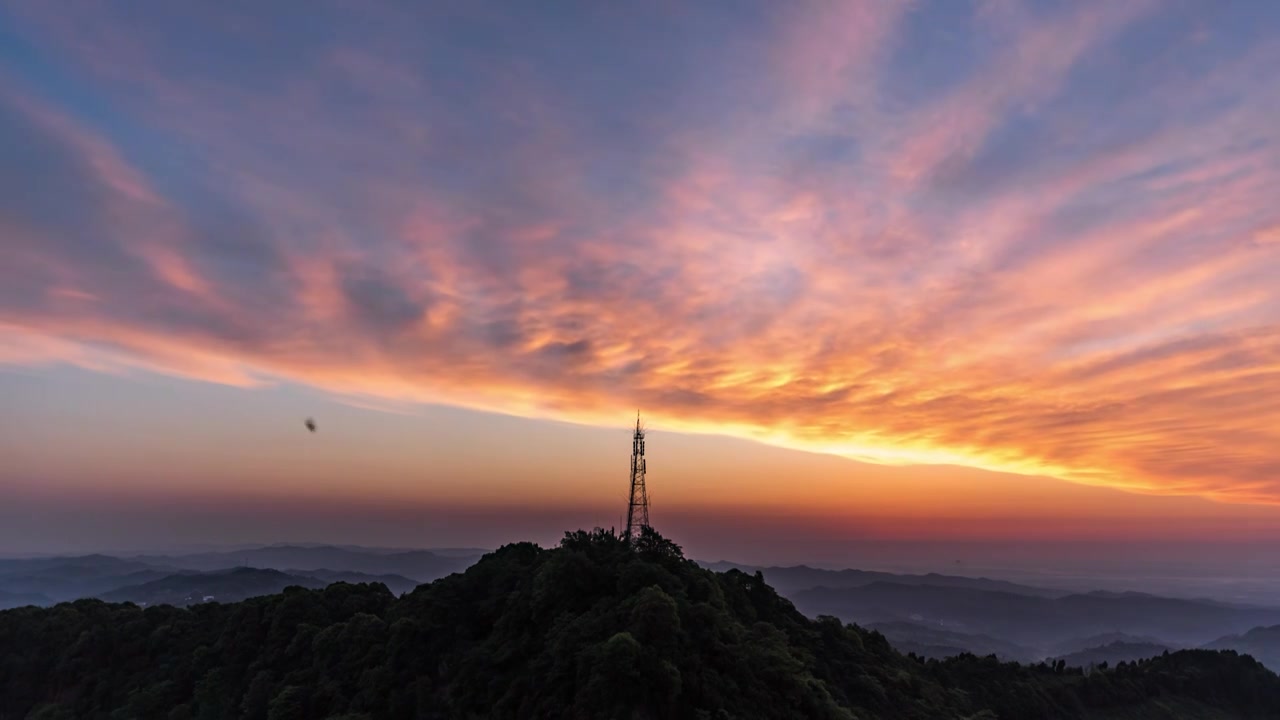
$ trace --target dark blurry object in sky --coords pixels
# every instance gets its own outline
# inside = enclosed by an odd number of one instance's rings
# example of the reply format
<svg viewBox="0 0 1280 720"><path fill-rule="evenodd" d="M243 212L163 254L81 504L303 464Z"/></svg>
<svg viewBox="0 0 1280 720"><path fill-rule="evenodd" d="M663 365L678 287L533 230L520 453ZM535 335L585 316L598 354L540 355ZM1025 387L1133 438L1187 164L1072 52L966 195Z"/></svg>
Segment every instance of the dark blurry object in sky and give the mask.
<svg viewBox="0 0 1280 720"><path fill-rule="evenodd" d="M308 430L314 433L316 430L316 425L315 421L311 418L306 418L305 424Z"/></svg>

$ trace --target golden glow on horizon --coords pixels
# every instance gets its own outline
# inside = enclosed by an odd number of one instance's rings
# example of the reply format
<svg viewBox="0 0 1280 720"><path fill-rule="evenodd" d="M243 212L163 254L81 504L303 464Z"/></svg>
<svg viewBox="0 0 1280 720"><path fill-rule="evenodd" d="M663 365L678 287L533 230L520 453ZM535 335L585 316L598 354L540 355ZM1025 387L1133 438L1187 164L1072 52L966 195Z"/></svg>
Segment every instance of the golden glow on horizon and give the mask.
<svg viewBox="0 0 1280 720"><path fill-rule="evenodd" d="M1124 67L1104 73L1131 90L1114 99L1081 80L1126 32L1157 17L1157 2L1081 3L1042 13L999 2L971 20L1001 40L930 93L899 86L890 65L908 24L905 4L879 3L789 11L756 38L767 52L710 52L670 107L573 96L554 61L459 67L459 104L438 109L430 72L378 37L314 53L325 72L290 66L277 71L308 90L281 94L211 76L190 83L166 46L118 19L104 39L36 7L25 9L77 77L120 103L115 112L177 149L218 159L172 184L168 167L54 93L4 78L0 106L22 137L59 150L45 193L56 184L88 188L65 218L15 212L0 220L16 300L0 305L0 363L18 366L64 363L112 374L136 368L247 389L299 382L365 404L434 403L608 427L639 405L655 425L683 432L724 435L889 466L952 465L1149 493L1271 506L1280 504L1280 206L1280 143L1274 143L1278 85L1247 83L1280 56L1273 39L1226 58L1189 58L1186 71L1140 79ZM636 117L635 123L585 122L570 107ZM721 78L734 92L697 102ZM467 113L491 119L501 131L472 128ZM334 99L359 91L359 112ZM1182 119L1151 128L1151 114Z"/></svg>

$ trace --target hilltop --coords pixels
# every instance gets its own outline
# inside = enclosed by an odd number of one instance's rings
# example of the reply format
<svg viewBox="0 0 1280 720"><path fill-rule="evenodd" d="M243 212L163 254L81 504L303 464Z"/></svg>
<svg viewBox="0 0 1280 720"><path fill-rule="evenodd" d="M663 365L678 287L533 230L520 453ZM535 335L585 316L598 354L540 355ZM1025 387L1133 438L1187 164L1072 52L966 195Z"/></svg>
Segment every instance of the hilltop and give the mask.
<svg viewBox="0 0 1280 720"><path fill-rule="evenodd" d="M91 600L0 612L0 718L270 718L627 718L729 719L734 718L1067 718L1268 717L1280 706L1280 679L1251 659L1232 652L1183 651L1086 675L1060 664L1025 666L967 655L940 661L901 655L880 635L826 616L810 621L773 590L759 573L709 571L684 558L679 546L648 530L633 548L609 533L577 531L549 550L527 542L504 546L463 572L437 580L398 598L380 583L337 583L316 591L298 587L236 603L148 607Z"/></svg>

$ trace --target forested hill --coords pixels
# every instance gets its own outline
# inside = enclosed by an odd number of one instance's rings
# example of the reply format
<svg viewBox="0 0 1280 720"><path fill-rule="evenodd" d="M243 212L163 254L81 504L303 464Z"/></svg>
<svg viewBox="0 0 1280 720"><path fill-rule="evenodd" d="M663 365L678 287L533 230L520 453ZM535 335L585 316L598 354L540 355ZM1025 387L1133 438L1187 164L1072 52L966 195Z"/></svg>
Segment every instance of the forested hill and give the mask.
<svg viewBox="0 0 1280 720"><path fill-rule="evenodd" d="M1229 652L1185 651L1088 675L1050 666L1025 667L967 655L942 662L901 656L880 636L829 618L809 621L754 574L712 572L684 559L677 545L647 532L634 550L607 533L570 532L556 550L525 543L504 546L464 572L427 584L398 599L380 584L334 584L322 590L295 589L238 603L146 608L91 600L0 612L0 720L74 718L242 718L268 720L303 718L560 718L620 719L833 718L1273 718L1280 715L1280 679L1249 658Z"/></svg>

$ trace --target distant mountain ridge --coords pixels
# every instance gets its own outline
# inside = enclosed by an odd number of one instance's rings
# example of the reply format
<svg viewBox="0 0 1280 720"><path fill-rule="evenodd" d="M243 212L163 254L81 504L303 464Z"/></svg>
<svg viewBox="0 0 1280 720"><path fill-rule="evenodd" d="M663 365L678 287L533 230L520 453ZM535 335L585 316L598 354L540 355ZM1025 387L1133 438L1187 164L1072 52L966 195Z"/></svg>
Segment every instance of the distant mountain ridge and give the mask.
<svg viewBox="0 0 1280 720"><path fill-rule="evenodd" d="M1067 667L1076 667L1087 668L1105 665L1113 666L1121 662L1131 662L1158 656L1177 649L1158 643L1116 641L1105 645L1086 649L1065 655L1049 659L1050 662L1063 661Z"/></svg>
<svg viewBox="0 0 1280 720"><path fill-rule="evenodd" d="M59 574L55 567L42 572L0 578L0 586L6 591L41 595L48 598L50 602L61 602L98 594L120 587L139 584L159 579L174 573L175 569L148 568L119 574L106 574L78 577L70 577Z"/></svg>
<svg viewBox="0 0 1280 720"><path fill-rule="evenodd" d="M336 582L357 583L379 583L385 586L395 595L400 595L415 589L419 583L399 575L373 575L351 571L313 570L282 570L241 567L231 569L205 572L186 570L144 583L119 588L99 595L100 599L110 602L131 602L144 606L164 604L184 606L206 602L237 602L254 597L278 593L291 586L317 589Z"/></svg>
<svg viewBox="0 0 1280 720"><path fill-rule="evenodd" d="M359 551L336 546L315 546L279 545L239 551L227 551L171 556L156 555L131 558L143 563L206 571L241 566L248 567L293 568L305 570L328 570L400 575L421 582L427 582L464 569L479 559L473 556L445 556L426 550L379 552Z"/></svg>
<svg viewBox="0 0 1280 720"><path fill-rule="evenodd" d="M254 597L279 593L291 585L314 589L321 588L330 583L314 578L290 575L277 570L241 567L228 570L176 574L138 585L121 588L102 594L99 599L109 602L131 602L142 606L163 605L186 606L210 601L237 602Z"/></svg>
<svg viewBox="0 0 1280 720"><path fill-rule="evenodd" d="M38 593L31 593L9 592L0 588L0 610L4 610L22 607L32 605L41 606L50 605L53 601L46 596Z"/></svg>
<svg viewBox="0 0 1280 720"><path fill-rule="evenodd" d="M881 717L902 720L1026 718L1120 720L1268 717L1280 703L1280 679L1251 659L1230 652L1188 651L1090 674L1041 664L1029 666L966 655L942 661L903 657L880 634L828 618L806 619L758 574L710 572L685 559L679 547L647 528L634 545L606 531L568 533L557 549L522 542L500 548L469 569L395 597L382 585L341 583L189 609L111 604L96 600L0 612L0 718L393 718L723 718L844 720ZM216 574L216 581L289 581L283 572L244 568ZM186 574L173 580L210 579Z"/></svg>
<svg viewBox="0 0 1280 720"><path fill-rule="evenodd" d="M1280 623L1280 608L1231 607L1218 604L1140 595L1072 595L1050 598L975 589L878 582L851 588L814 588L793 594L792 601L808 616L829 615L860 624L906 621L940 627L958 633L987 635L1042 652L1070 639L1112 632L1151 636L1169 644L1197 646L1222 636L1256 627Z"/></svg>
<svg viewBox="0 0 1280 720"><path fill-rule="evenodd" d="M123 586L155 580L172 573L175 568L149 565L145 563L99 554L79 556L0 560L0 597L4 594L27 597L29 604L46 604L92 596Z"/></svg>
<svg viewBox="0 0 1280 720"><path fill-rule="evenodd" d="M276 570L299 579L295 584L310 588L317 582L380 582L397 595L410 591L418 585L465 569L480 558L464 547L436 550L377 548L365 549L354 546L277 544L269 546L174 555L143 555L124 557L100 554L0 559L0 609L33 605L45 606L86 597L137 598L137 602L183 602L199 588L182 588L194 581L181 579L194 574L223 572L239 567ZM260 592L279 592L278 583L262 583ZM167 579L169 584L151 585L143 591L139 587ZM249 597L237 591L231 597ZM201 597L218 593L201 591Z"/></svg>
<svg viewBox="0 0 1280 720"><path fill-rule="evenodd" d="M900 653L912 653L925 658L943 659L966 653L982 656L994 655L1002 661L1010 662L1031 663L1042 659L1032 650L1000 639L984 635L958 633L919 623L900 621L866 624L866 629L880 632Z"/></svg>
<svg viewBox="0 0 1280 720"><path fill-rule="evenodd" d="M1049 658L1087 665L1161 654L1165 648L1200 647L1235 650L1250 654L1272 668L1280 668L1280 609L1205 600L1172 599L1141 592L1096 591L1076 594L987 578L972 578L934 573L903 575L878 571L821 569L804 566L755 568L733 562L698 563L712 570L757 570L808 615L832 614L882 633L898 650L936 659L968 653L1027 663ZM411 591L420 584L466 568L476 560L467 548L419 550L310 543L284 543L240 549L173 555L117 556L92 554L74 556L0 559L0 610L30 605L46 606L87 596L152 605L160 603L186 605L205 601L228 602L279 592L290 585L314 589L334 582L381 583L397 596ZM247 559L240 575L229 573Z"/></svg>
<svg viewBox="0 0 1280 720"><path fill-rule="evenodd" d="M1194 599L1172 598L1139 591L1099 590L1080 592L1038 587L989 578L973 578L932 573L910 575L852 569L832 570L804 566L760 567L722 561L699 564L711 570L759 571L768 582L811 618L826 613L882 633L899 651L939 659L967 653L1026 663L1060 659L1070 665L1082 667L1158 656L1167 650L1186 648L1228 649L1249 654L1270 667L1280 669L1280 639L1265 631L1280 618L1280 608L1203 598Z"/></svg>
<svg viewBox="0 0 1280 720"><path fill-rule="evenodd" d="M135 560L100 554L86 555L0 559L0 578L9 578L36 573L51 577L97 577L107 575L119 575L153 568L163 563L146 563Z"/></svg>
<svg viewBox="0 0 1280 720"><path fill-rule="evenodd" d="M1076 638L1056 644L1049 649L1049 657L1057 657L1101 647L1115 643L1158 645L1174 647L1158 638L1147 635L1136 635L1120 632L1108 632L1094 635Z"/></svg>
<svg viewBox="0 0 1280 720"><path fill-rule="evenodd" d="M1242 634L1223 637L1205 645L1205 649L1227 649L1250 655L1271 669L1280 671L1280 624L1266 627L1255 627Z"/></svg>
<svg viewBox="0 0 1280 720"><path fill-rule="evenodd" d="M1116 639L1103 644L1089 646L1051 659L1061 659L1070 667L1087 667L1100 665L1103 661L1113 665L1121 661L1131 661L1153 657L1183 648L1164 644L1151 638ZM1266 627L1255 627L1244 633L1225 636L1201 645L1199 649L1216 650L1229 650L1248 655L1274 670L1280 670L1280 625Z"/></svg>
<svg viewBox="0 0 1280 720"><path fill-rule="evenodd" d="M838 588L859 587L884 581L907 585L922 585L979 589L1005 592L1036 597L1060 597L1071 594L1067 591L1031 586L996 579L946 575L937 573L905 574L854 569L830 570L810 567L803 565L782 567L774 566L766 567L745 565L724 561L700 563L703 567L719 572L724 572L733 569L751 573L759 571L780 594L787 596L800 591L818 587Z"/></svg>
<svg viewBox="0 0 1280 720"><path fill-rule="evenodd" d="M395 595L401 595L411 591L421 584L415 580L399 575L387 573L381 574L372 574L353 571L338 571L326 569L307 570L291 569L285 569L285 573L290 575L311 578L329 583L344 582L355 584L360 583L380 583L384 585Z"/></svg>

